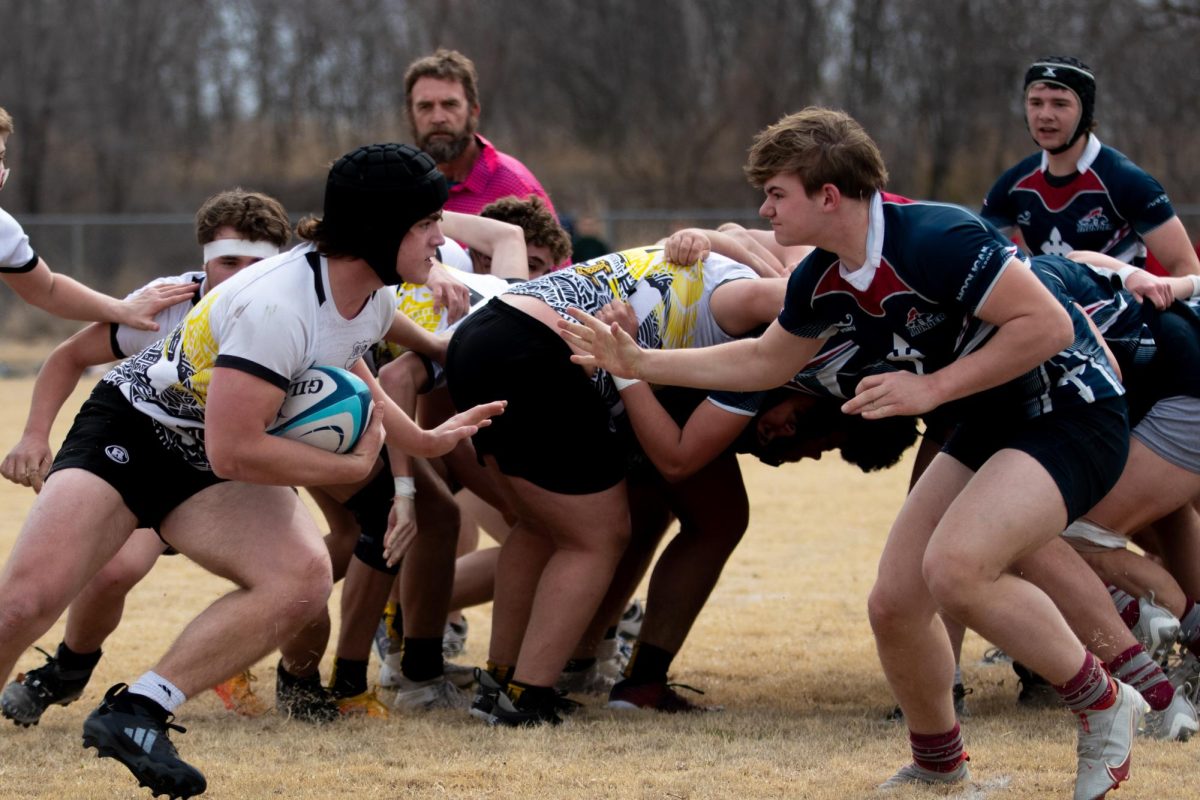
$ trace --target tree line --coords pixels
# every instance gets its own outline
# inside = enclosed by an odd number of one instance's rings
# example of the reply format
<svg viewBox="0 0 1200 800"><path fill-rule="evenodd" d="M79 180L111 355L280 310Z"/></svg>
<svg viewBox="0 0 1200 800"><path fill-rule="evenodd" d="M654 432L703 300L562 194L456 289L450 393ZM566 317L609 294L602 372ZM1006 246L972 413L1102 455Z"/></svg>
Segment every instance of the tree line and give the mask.
<svg viewBox="0 0 1200 800"><path fill-rule="evenodd" d="M190 212L212 191L237 184L270 192L295 211L320 208L325 165L344 151L370 140L408 140L402 74L410 61L441 46L458 48L476 61L481 81L482 133L533 168L562 212L656 208L754 208L759 200L740 173L752 134L784 114L813 103L842 107L866 124L887 157L894 192L976 206L1002 169L1033 148L1021 120L1021 79L1028 62L1044 54L1072 54L1097 70L1099 136L1162 179L1177 204L1200 203L1200 115L1193 51L1200 31L1200 0L1008 0L680 0L597 0L572 4L545 0L273 0L0 0L0 103L14 115L18 129L9 146L15 174L0 200L15 215L56 212ZM91 248L101 266L120 264L127 249L119 244ZM1184 219L1200 235L1200 218Z"/></svg>

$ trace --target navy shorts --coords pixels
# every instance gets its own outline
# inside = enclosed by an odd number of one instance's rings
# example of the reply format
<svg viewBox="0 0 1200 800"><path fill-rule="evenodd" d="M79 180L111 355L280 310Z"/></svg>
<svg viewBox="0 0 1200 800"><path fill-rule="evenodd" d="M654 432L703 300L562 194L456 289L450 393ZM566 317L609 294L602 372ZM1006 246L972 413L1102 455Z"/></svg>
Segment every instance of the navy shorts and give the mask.
<svg viewBox="0 0 1200 800"><path fill-rule="evenodd" d="M627 462L627 442L611 420L609 410L583 369L570 361L571 351L558 334L538 320L496 298L461 323L449 344L446 362L447 383L454 405L460 410L499 399L508 400L506 410L472 438L478 455L493 455L502 473L522 478L552 492L573 495L595 493L615 486L624 478Z"/></svg>
<svg viewBox="0 0 1200 800"><path fill-rule="evenodd" d="M51 467L50 474L63 469L78 468L95 474L117 490L125 504L138 518L138 526L158 530L163 520L172 510L197 493L223 480L210 471L197 469L161 444L153 420L134 408L117 388L101 381L96 387L77 415Z"/></svg>
<svg viewBox="0 0 1200 800"><path fill-rule="evenodd" d="M1006 422L994 419L977 419L958 425L941 450L976 472L991 456L1002 449L1015 449L1028 454L1046 469L1059 489L1067 509L1069 522L1081 517L1099 502L1113 487L1122 473L1129 452L1129 427L1125 399L1120 397L1042 415L1034 418Z"/></svg>

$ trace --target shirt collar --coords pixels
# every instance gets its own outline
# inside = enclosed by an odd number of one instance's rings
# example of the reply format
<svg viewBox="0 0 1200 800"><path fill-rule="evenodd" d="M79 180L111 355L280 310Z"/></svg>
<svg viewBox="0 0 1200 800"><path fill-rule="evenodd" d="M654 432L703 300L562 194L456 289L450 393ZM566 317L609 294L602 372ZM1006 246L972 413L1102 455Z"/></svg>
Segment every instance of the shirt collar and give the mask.
<svg viewBox="0 0 1200 800"><path fill-rule="evenodd" d="M1081 174L1085 173L1090 167L1100 153L1102 145L1099 139L1093 134L1088 134L1088 141L1076 164L1076 171ZM1049 154L1043 149L1041 159L1041 171L1046 172L1049 167Z"/></svg>
<svg viewBox="0 0 1200 800"><path fill-rule="evenodd" d="M882 253L884 238L884 228L882 195L878 192L874 192L870 200L866 247L867 258L865 264L853 271L849 270L844 262L839 261L839 275L857 290L864 291L869 287L882 260Z"/></svg>

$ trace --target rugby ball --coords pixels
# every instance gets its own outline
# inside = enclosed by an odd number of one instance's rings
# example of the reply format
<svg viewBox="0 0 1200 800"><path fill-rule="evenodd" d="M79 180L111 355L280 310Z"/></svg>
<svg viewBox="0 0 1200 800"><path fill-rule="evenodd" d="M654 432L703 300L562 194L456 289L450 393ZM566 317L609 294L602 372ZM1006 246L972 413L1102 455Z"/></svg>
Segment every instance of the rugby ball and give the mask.
<svg viewBox="0 0 1200 800"><path fill-rule="evenodd" d="M277 417L268 433L299 441L333 453L344 453L352 449L369 421L373 398L367 385L357 376L346 370L328 365L309 368L291 383Z"/></svg>

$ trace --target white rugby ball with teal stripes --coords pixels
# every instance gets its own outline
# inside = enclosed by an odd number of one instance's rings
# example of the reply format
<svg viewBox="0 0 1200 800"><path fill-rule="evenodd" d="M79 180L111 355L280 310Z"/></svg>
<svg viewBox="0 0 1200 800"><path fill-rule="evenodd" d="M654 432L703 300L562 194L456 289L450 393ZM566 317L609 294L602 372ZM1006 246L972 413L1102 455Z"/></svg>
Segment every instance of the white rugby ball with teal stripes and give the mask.
<svg viewBox="0 0 1200 800"><path fill-rule="evenodd" d="M357 376L346 370L329 366L316 366L308 369L290 384L286 397L275 422L267 433L299 441L333 453L344 453L352 449L369 421L373 398L367 385Z"/></svg>

